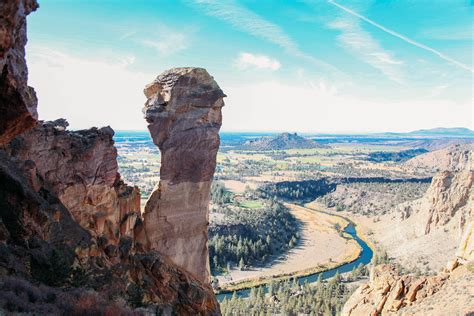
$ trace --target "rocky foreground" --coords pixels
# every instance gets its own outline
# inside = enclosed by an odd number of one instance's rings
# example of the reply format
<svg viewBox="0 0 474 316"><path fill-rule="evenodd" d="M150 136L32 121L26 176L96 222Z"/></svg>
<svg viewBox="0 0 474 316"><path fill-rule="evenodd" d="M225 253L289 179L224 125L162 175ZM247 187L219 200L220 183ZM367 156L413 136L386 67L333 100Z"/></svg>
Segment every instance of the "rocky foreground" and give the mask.
<svg viewBox="0 0 474 316"><path fill-rule="evenodd" d="M162 151L162 180L149 202L145 216L141 214L139 189L125 184L118 173L117 154L112 137L114 133L110 127L73 131L67 131L67 121L62 119L51 122L37 122L35 90L27 86L27 70L24 51L26 40L26 15L38 8L36 0L14 0L0 2L0 65L2 69L0 80L0 284L2 291L0 298L0 313L67 314L142 314L219 315L220 309L208 280L209 273L207 246L207 208L210 182L214 172L223 93L205 70L193 68L169 70L144 90L148 98L146 115L153 138Z"/></svg>

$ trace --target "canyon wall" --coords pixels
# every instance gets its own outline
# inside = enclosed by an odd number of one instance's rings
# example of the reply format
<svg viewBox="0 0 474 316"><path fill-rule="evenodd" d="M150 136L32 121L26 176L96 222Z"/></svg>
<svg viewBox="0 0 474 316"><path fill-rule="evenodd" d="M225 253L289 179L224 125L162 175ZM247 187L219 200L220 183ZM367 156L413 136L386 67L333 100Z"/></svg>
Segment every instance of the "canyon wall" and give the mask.
<svg viewBox="0 0 474 316"><path fill-rule="evenodd" d="M175 68L163 73L144 89L147 101L143 110L153 142L160 148L161 156L160 181L146 203L144 215L144 224L148 248L157 250L167 255L177 264L183 267L201 280L209 282L208 232L209 210L210 188L216 164L216 157L220 142L219 135L222 119L221 109L224 105L223 99L225 95L211 76L203 68Z"/></svg>
<svg viewBox="0 0 474 316"><path fill-rule="evenodd" d="M435 311L440 314L450 314L463 315L474 311L473 292L465 289L471 287L474 281L474 206L474 188L473 145L464 145L426 154L416 164L429 162L428 168L435 168L430 163L441 159L441 166L448 169L435 175L429 188L421 199L402 204L396 213L401 215L392 231L386 231L379 239L391 256L404 263L403 258L408 258L412 261L422 257L427 258L433 253L444 260L445 267L435 276L400 275L394 265L383 265L373 268L369 283L358 288L344 306L342 315L376 315L399 314L403 315L430 314Z"/></svg>
<svg viewBox="0 0 474 316"><path fill-rule="evenodd" d="M0 2L0 102L0 145L7 143L14 137L20 133L33 127L36 123L37 117L37 101L34 89L27 85L28 72L25 59L25 46L27 41L26 26L26 16L30 13L38 8L37 0L10 0Z"/></svg>

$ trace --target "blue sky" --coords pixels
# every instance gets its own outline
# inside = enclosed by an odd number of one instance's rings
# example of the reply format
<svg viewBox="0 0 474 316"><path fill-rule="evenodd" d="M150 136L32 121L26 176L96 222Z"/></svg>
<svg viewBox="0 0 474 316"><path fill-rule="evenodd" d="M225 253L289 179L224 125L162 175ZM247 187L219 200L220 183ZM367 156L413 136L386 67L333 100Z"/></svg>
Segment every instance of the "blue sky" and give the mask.
<svg viewBox="0 0 474 316"><path fill-rule="evenodd" d="M461 126L473 128L473 5L468 1L426 1L422 0L376 1L339 0L335 1L245 1L184 0L180 1L141 0L125 1L78 1L40 0L40 9L29 16L27 56L30 72L30 84L35 87L40 98L39 113L43 120L66 116L74 129L107 124L116 129L145 129L141 108L145 100L142 92L144 85L166 69L179 66L197 66L206 68L228 96L224 110L223 130L326 132L404 131L441 126Z"/></svg>

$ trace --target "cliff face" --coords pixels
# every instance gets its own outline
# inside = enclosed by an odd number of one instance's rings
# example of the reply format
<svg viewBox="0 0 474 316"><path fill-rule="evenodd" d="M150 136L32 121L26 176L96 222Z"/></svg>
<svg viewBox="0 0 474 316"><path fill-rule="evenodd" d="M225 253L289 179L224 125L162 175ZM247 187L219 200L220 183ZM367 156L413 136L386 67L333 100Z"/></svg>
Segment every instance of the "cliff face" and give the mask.
<svg viewBox="0 0 474 316"><path fill-rule="evenodd" d="M133 306L145 306L146 310L136 313L141 314L145 312L169 315L173 313L212 315L219 314L219 306L209 285L201 283L187 272L179 268L163 255L153 251L142 252L135 244L133 238L123 235L119 240L117 246L105 243L103 237L94 237L91 231L80 226L60 200L43 186L41 176L32 177L31 169L22 169L23 163L19 165L17 160L13 160L0 150L0 280L3 276L12 275L55 287L73 287L78 291L87 292L82 287L95 290L111 304L118 299L123 300ZM18 298L7 306L7 312L24 311L24 307L27 303ZM42 184L36 190L31 183ZM39 312L33 304L31 312L35 313ZM61 301L54 304L61 307Z"/></svg>
<svg viewBox="0 0 474 316"><path fill-rule="evenodd" d="M68 124L65 120L61 119L51 122L41 122L38 126L16 138L7 146L7 150L12 157L22 161L29 161L32 172L36 171L43 180L48 190L57 195L78 223L96 236L100 236L107 239L107 243L117 244L121 236L133 236L133 229L137 220L140 216L140 194L138 188L128 186L120 180L117 161L117 152L112 139L114 132L110 127L96 128L71 132L66 130Z"/></svg>
<svg viewBox="0 0 474 316"><path fill-rule="evenodd" d="M131 314L134 307L133 314L219 315L219 306L211 287L175 264L164 254L145 248L141 242L146 242L139 206L140 198L138 189L128 186L120 180L117 164L117 154L112 137L114 133L110 127L77 131L66 131L67 122L62 119L51 122L42 122L32 129L36 122L36 100L33 90L26 85L27 71L24 55L24 46L26 42L26 15L38 7L35 1L14 0L0 2L0 63L3 72L0 78L0 279L1 289L0 313L88 314L108 307L115 308L120 300L126 305L122 311L108 312L112 314ZM181 179L181 164L169 170L166 179ZM63 302L64 297L81 297L77 302ZM178 152L180 146L190 146L189 141L173 145ZM40 291L47 291L56 293L46 299ZM99 306L90 302L97 296L101 298ZM170 202L181 199L169 192ZM189 121L182 121L184 131ZM153 232L153 224L146 227ZM7 287L16 289L8 293Z"/></svg>
<svg viewBox="0 0 474 316"><path fill-rule="evenodd" d="M474 256L474 212L473 208L474 194L474 173L472 165L472 149L461 146L452 146L449 152L444 150L445 158L449 163L444 165L450 169L440 172L434 177L430 187L422 199L401 205L400 210L402 215L394 230L386 233L382 243L395 258L399 256L406 257L416 260L417 256L430 254L432 252L440 252L445 262L449 261L444 271L436 276L418 277L411 275L399 275L393 265L376 266L372 272L369 283L360 287L350 298L343 309L343 315L371 315L400 314L404 315L423 314L430 314L435 310L441 314L463 314L474 311L473 293L463 289L473 286L474 274L466 267L473 264ZM447 240L450 247L444 246Z"/></svg>
<svg viewBox="0 0 474 316"><path fill-rule="evenodd" d="M144 112L153 141L161 150L161 160L160 181L151 195L145 207L144 222L147 244L150 249L155 249L169 256L175 263L189 271L201 280L209 282L209 261L207 241L208 207L210 196L210 188L216 164L216 156L220 142L218 133L222 122L221 109L224 105L223 99L225 95L211 76L203 68L177 68L164 72L143 90L147 99Z"/></svg>
<svg viewBox="0 0 474 316"><path fill-rule="evenodd" d="M447 170L452 171L459 171L464 169L468 164L472 164L472 152L474 148L474 144L470 143L466 144L456 144L417 156L405 162L405 166L409 168L419 168L432 170L445 171Z"/></svg>
<svg viewBox="0 0 474 316"><path fill-rule="evenodd" d="M26 32L26 16L38 7L36 0L11 0L11 1L0 1L0 115L0 145L5 144L18 134L34 126L37 119L37 110L36 112L37 100L33 88L27 86L27 79L28 73L25 60L25 46L27 41Z"/></svg>

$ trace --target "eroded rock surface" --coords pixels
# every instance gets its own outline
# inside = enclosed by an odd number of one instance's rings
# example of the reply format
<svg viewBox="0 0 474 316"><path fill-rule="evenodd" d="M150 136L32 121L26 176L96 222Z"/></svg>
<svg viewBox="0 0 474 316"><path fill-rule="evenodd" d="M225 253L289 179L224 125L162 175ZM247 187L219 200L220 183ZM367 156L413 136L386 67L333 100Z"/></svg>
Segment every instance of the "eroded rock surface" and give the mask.
<svg viewBox="0 0 474 316"><path fill-rule="evenodd" d="M219 306L210 286L203 284L187 272L178 267L163 255L153 251L142 252L140 247L136 247L132 238L123 235L116 246L104 243L102 237L94 237L90 230L85 229L78 224L58 198L44 187L35 188L30 182L42 183L41 175L36 174L37 179L32 179L32 172L16 159L12 159L4 152L0 150L0 283L3 276L7 275L19 277L38 283L56 287L72 287L79 291L88 292L83 287L96 291L113 305L114 300L121 299L134 307L145 306L146 310L138 311L134 314L193 315L219 315ZM27 303L34 313L40 312L44 306L35 306L19 298L9 304L10 308L17 306L24 309ZM88 310L85 306L83 312L87 314Z"/></svg>
<svg viewBox="0 0 474 316"><path fill-rule="evenodd" d="M472 299L474 292L472 285L474 281L474 270L465 266L456 266L451 270L447 270L435 276L427 276L399 275L396 271L396 266L389 264L384 264L372 269L369 283L361 286L355 291L346 303L342 311L341 315L370 315L374 316L379 315L470 315L474 310L474 303ZM474 267L474 262L469 263Z"/></svg>
<svg viewBox="0 0 474 316"><path fill-rule="evenodd" d="M416 277L412 275L398 275L394 265L382 265L374 268L369 283L360 287L350 298L343 309L343 315L388 315L392 314L403 315L443 315L448 314L463 315L474 311L472 284L474 277L474 270L468 267L474 265L474 233L473 229L474 212L473 208L474 196L474 171L472 165L472 148L465 146L453 146L443 152L445 164L443 166L448 169L437 174L422 199L402 204L399 209L403 216L393 224L394 229L383 233L378 238L391 256L402 263L418 261L422 258L433 257L436 252L436 258L443 258L445 267L437 276ZM427 264L432 264L431 259Z"/></svg>
<svg viewBox="0 0 474 316"><path fill-rule="evenodd" d="M219 134L222 118L221 109L224 105L223 99L225 95L211 76L202 68L176 68L164 72L145 88L144 92L147 99L144 112L153 141L161 150L161 160L160 181L145 206L144 220L147 244L150 249L155 249L169 256L175 263L189 271L201 280L209 281L209 261L207 240L208 216L208 207L210 196L210 188L216 164L216 156L220 143Z"/></svg>
<svg viewBox="0 0 474 316"><path fill-rule="evenodd" d="M472 164L474 144L472 142L467 144L456 144L437 150L419 155L405 162L404 165L410 168L423 169L442 171L451 171L456 172L465 169L470 164Z"/></svg>
<svg viewBox="0 0 474 316"><path fill-rule="evenodd" d="M1 290L0 313L59 314L130 314L133 308L133 315L220 315L219 305L209 283L204 284L190 273L179 267L163 254L153 250L146 250L138 240L143 240L144 231L140 215L138 190L123 183L117 170L117 153L112 139L113 131L110 127L77 131L67 131L67 122L63 119L52 122L43 122L28 132L36 123L36 99L33 89L26 86L27 72L24 56L24 46L26 42L26 15L38 7L35 0L0 1L0 64L1 68L0 87L0 278ZM63 302L67 297L82 297L88 301ZM115 309L118 300L127 306L122 311ZM93 302L100 302L107 306L95 306ZM50 297L42 290L56 293ZM3 286L8 285L16 290L6 290Z"/></svg>
<svg viewBox="0 0 474 316"><path fill-rule="evenodd" d="M27 41L26 30L26 16L30 13L38 8L37 0L9 0L0 2L0 111L0 145L8 142L14 137L20 133L31 128L36 124L37 118L37 101L34 89L27 85L28 74L25 57L25 46Z"/></svg>
<svg viewBox="0 0 474 316"><path fill-rule="evenodd" d="M58 196L77 222L95 235L106 239L108 243L117 244L121 236L133 236L135 223L140 217L140 194L138 188L128 186L121 180L118 172L117 153L113 139L114 131L109 127L75 131L66 130L68 123L63 119L50 122L41 122L38 126L16 138L6 147L11 156L21 161L25 161L30 171L38 173L47 189Z"/></svg>

